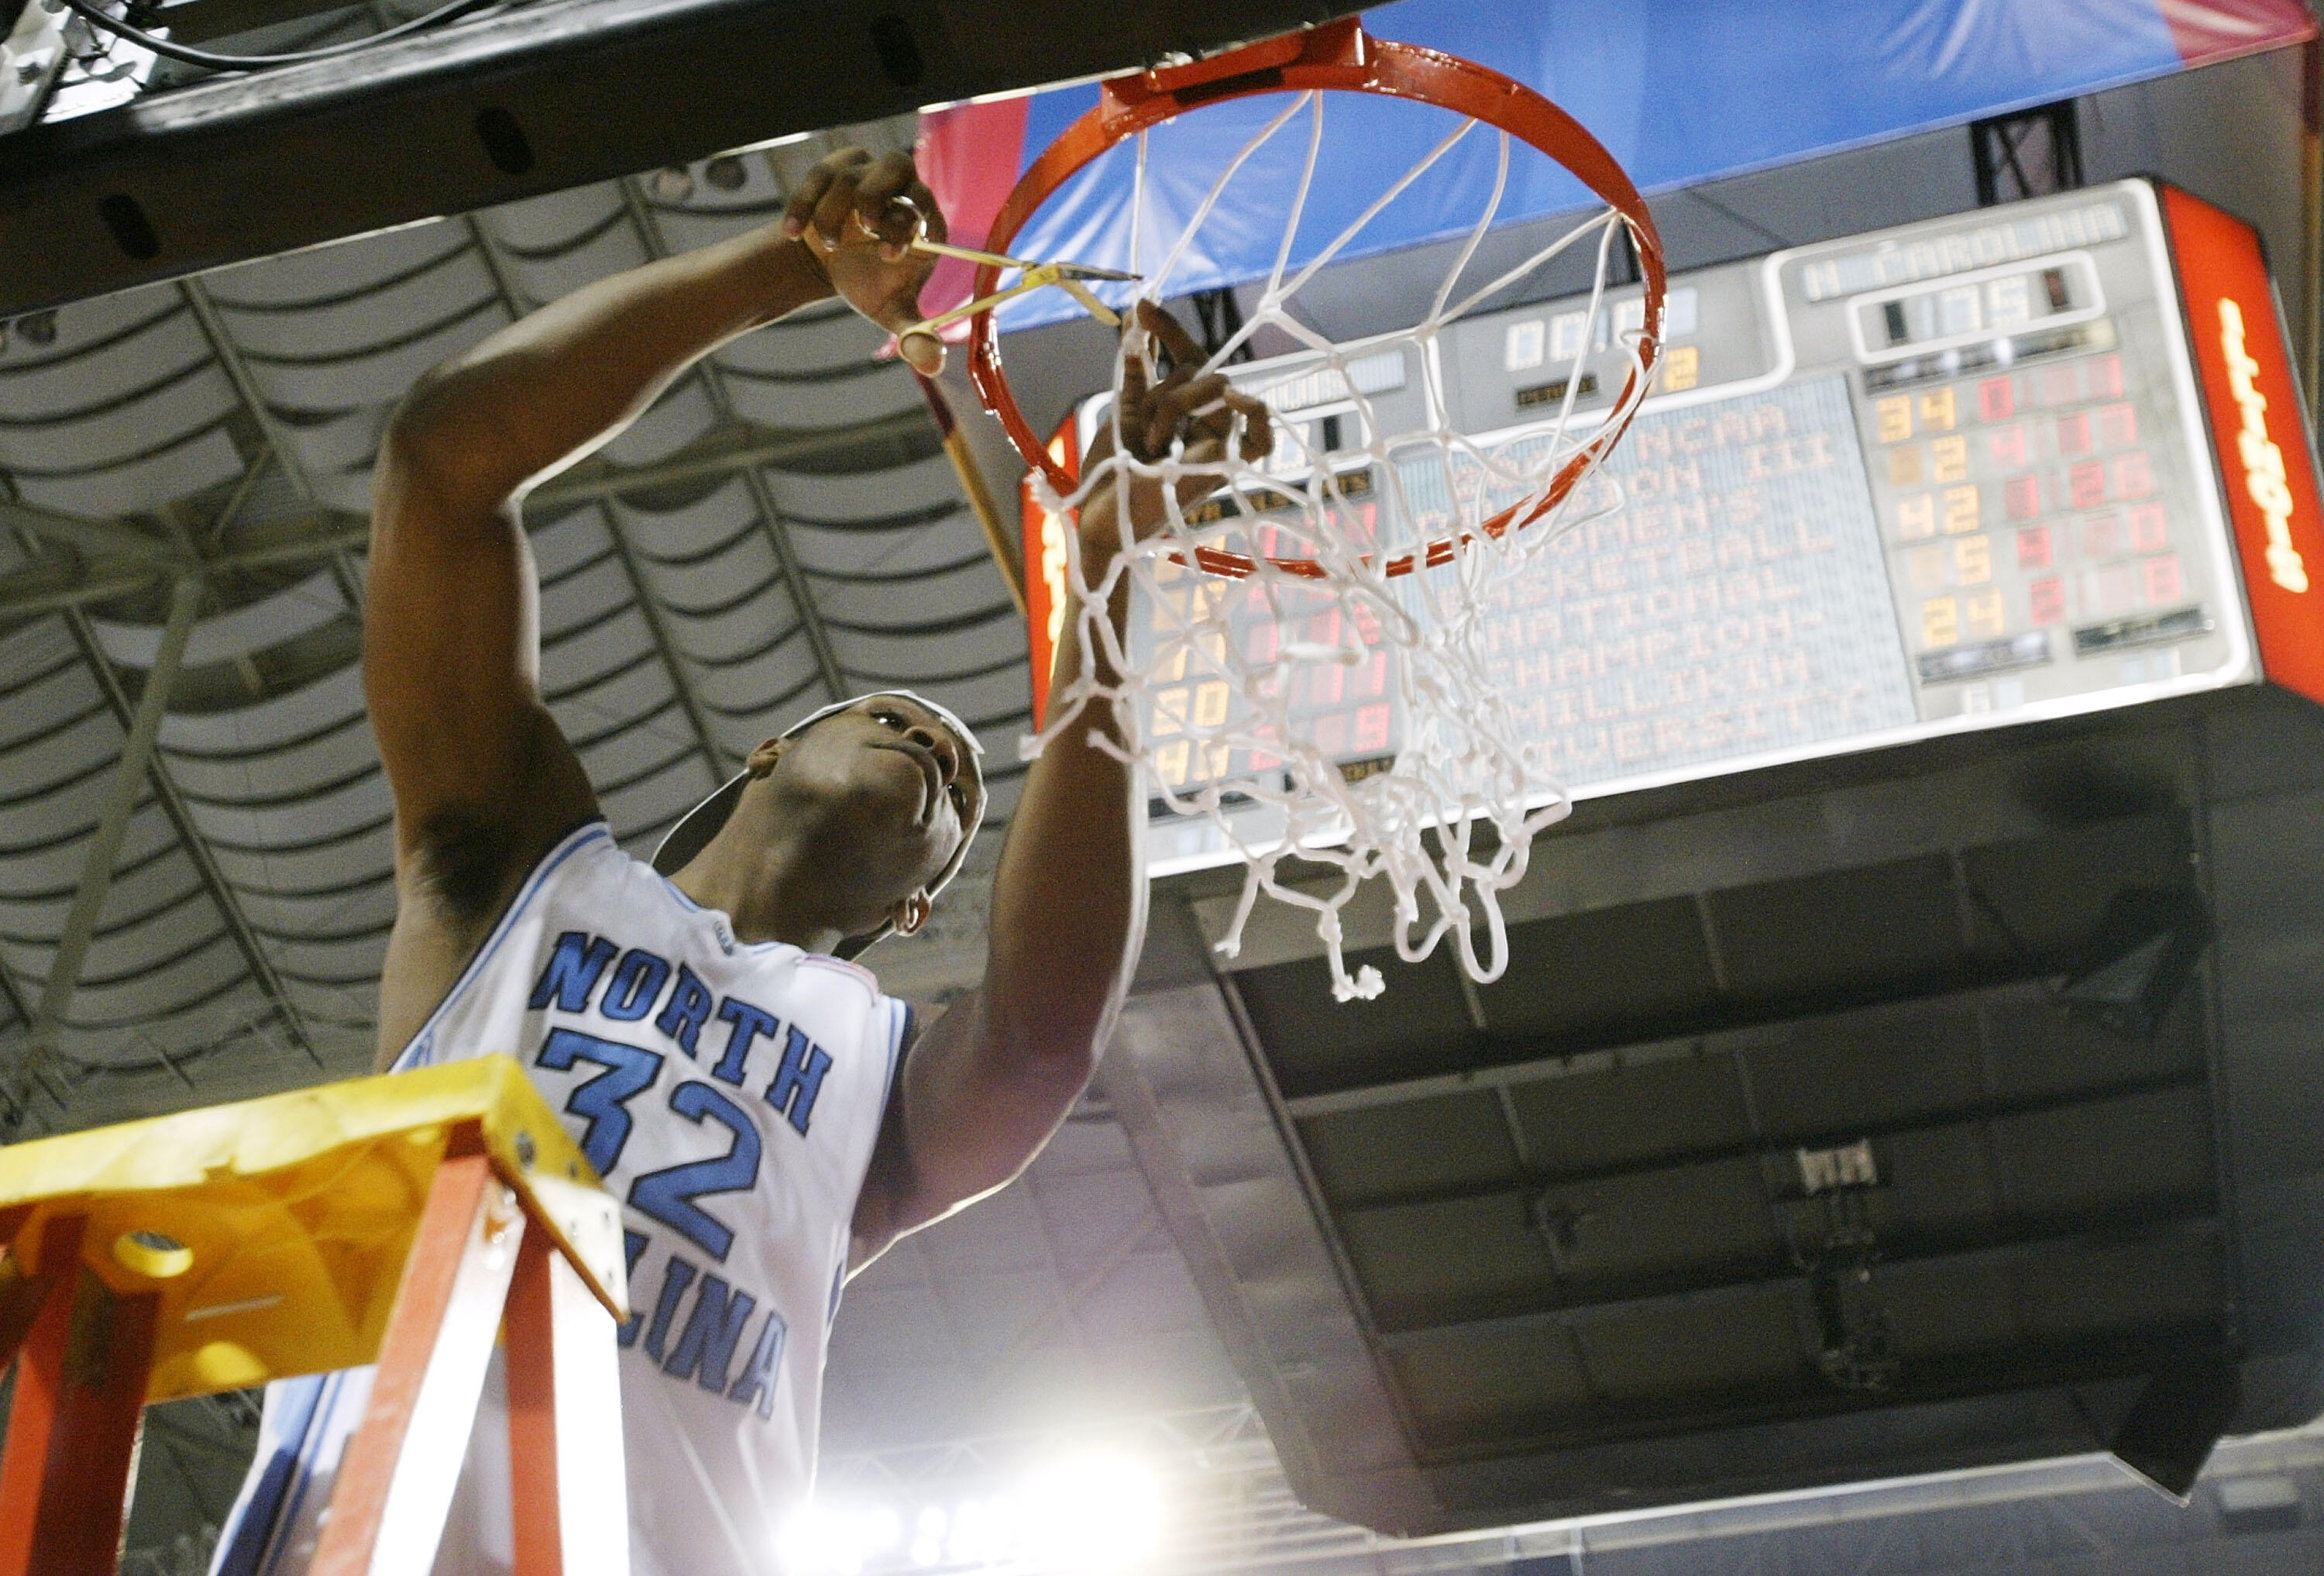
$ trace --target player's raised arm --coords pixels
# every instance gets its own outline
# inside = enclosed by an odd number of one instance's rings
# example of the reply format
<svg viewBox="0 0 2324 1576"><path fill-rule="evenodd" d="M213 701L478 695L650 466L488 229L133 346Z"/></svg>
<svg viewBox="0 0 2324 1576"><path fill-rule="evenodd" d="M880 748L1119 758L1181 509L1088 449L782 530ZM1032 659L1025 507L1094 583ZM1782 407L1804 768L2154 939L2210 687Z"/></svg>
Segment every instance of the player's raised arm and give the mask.
<svg viewBox="0 0 2324 1576"><path fill-rule="evenodd" d="M918 319L917 294L934 260L904 248L923 216L939 236L942 220L908 157L852 152L827 159L797 191L780 224L591 284L513 325L422 377L390 422L377 465L364 668L370 713L394 798L400 912L383 980L382 1046L393 1048L420 1022L528 870L558 836L595 813L594 792L538 693L537 580L518 512L524 491L613 438L692 363L726 340L836 291L882 326L899 330ZM918 339L907 347L919 356L941 347Z"/></svg>
<svg viewBox="0 0 2324 1576"><path fill-rule="evenodd" d="M985 981L934 1023L911 1051L856 1212L853 1266L860 1269L896 1238L1009 1181L1033 1157L1087 1084L1113 1028L1143 938L1147 896L1142 848L1145 807L1135 770L1092 742L1097 736L1122 744L1111 706L1089 705L1049 742L1029 770L994 878ZM1223 376L1194 377L1203 354L1180 325L1152 304L1141 305L1135 331L1152 335L1177 369L1149 388L1135 374L1124 389L1121 429L1137 457L1153 460L1182 438L1187 460L1216 459L1241 414L1243 458L1263 458L1271 442L1265 407L1230 392ZM1096 585L1121 547L1118 512L1126 510L1142 535L1159 527L1164 512L1157 484L1146 484L1125 497L1111 487L1086 501L1079 527L1086 578ZM1083 659L1079 608L1065 618L1054 670L1078 676ZM1127 577L1108 614L1119 632L1127 616ZM1111 423L1089 458L1092 470L1111 451ZM1213 484L1188 480L1182 502Z"/></svg>

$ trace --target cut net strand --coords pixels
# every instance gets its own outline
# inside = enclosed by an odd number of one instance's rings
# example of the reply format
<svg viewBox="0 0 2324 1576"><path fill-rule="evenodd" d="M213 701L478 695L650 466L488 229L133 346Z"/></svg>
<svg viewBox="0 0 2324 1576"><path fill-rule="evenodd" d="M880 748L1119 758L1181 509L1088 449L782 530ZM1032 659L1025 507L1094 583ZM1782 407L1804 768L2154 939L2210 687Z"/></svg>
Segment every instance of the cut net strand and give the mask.
<svg viewBox="0 0 2324 1576"><path fill-rule="evenodd" d="M1305 348L1313 358L1242 386L1263 399L1297 385L1339 414L1315 432L1310 419L1277 419L1274 454L1244 463L1240 416L1220 459L1135 458L1120 417L1130 356L1148 355L1140 335L1125 334L1112 364L1106 437L1068 498L1033 472L1038 502L1062 518L1105 488L1158 485L1164 517L1142 540L1125 518L1101 566L1086 560L1078 531L1064 533L1081 642L1080 671L1059 676L1035 754L1088 705L1109 706L1126 746L1093 742L1141 770L1152 796L1176 816L1209 822L1248 867L1220 952L1233 956L1261 894L1313 914L1339 1000L1377 996L1385 982L1372 964L1349 969L1344 911L1370 881L1385 880L1397 955L1417 963L1451 936L1462 968L1479 983L1499 979L1509 959L1500 895L1525 877L1533 836L1571 808L1547 756L1493 672L1488 625L1496 597L1568 527L1618 504L1610 484L1579 491L1645 393L1650 345L1642 331L1613 335L1632 372L1613 410L1577 419L1584 365L1600 332L1620 213L1610 207L1585 217L1482 284L1459 293L1510 188L1512 137L1501 131L1489 193L1419 320L1405 329L1336 343L1292 309L1300 291L1480 124L1463 119L1294 273L1291 262L1315 183L1327 95L1300 93L1229 159L1139 291L1159 301L1231 187L1268 142L1304 117L1307 139L1271 268L1244 323L1208 355L1203 373L1222 368L1264 327ZM1509 438L1482 442L1455 429L1441 364L1444 331L1482 303L1594 237L1593 276L1578 343L1559 348L1566 382L1545 422ZM1153 243L1147 133L1137 134L1130 220L1133 260ZM1420 413L1393 427L1381 398L1417 381ZM1137 629L1125 638L1105 611L1128 577ZM1360 700L1349 736L1314 702ZM1197 482L1202 502L1181 505L1179 484Z"/></svg>

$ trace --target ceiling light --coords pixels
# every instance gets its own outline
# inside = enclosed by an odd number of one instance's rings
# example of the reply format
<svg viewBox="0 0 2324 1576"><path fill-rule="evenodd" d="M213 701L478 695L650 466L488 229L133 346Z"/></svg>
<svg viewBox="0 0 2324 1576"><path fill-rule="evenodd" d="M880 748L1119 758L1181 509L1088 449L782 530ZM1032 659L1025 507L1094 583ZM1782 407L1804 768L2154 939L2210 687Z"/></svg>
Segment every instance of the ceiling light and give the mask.
<svg viewBox="0 0 2324 1576"><path fill-rule="evenodd" d="M1162 1524L1162 1496L1152 1473L1125 1456L1092 1454L1069 1459L1034 1476L1014 1503L1026 1553L1037 1569L1077 1572L1126 1571L1146 1564L1158 1550Z"/></svg>
<svg viewBox="0 0 2324 1576"><path fill-rule="evenodd" d="M844 1518L819 1506L811 1506L790 1521L785 1539L786 1568L795 1570L806 1576L857 1576L862 1566L862 1553L853 1546Z"/></svg>
<svg viewBox="0 0 2324 1576"><path fill-rule="evenodd" d="M807 1576L858 1576L870 1561L894 1550L900 1541L901 1523L895 1511L886 1507L853 1507L815 1504L791 1521L784 1539L785 1569Z"/></svg>
<svg viewBox="0 0 2324 1576"><path fill-rule="evenodd" d="M908 1552L913 1565L925 1568L936 1565L944 1556L943 1540L947 1518L940 1507L931 1506L924 1508L918 1517L914 1538Z"/></svg>

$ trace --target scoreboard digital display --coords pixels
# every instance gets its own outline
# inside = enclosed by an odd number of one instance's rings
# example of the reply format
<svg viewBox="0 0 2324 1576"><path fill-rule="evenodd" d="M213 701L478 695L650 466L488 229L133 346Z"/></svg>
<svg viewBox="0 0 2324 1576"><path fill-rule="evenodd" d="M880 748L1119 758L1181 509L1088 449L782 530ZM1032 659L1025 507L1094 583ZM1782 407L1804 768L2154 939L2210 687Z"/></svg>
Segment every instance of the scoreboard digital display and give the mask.
<svg viewBox="0 0 2324 1576"><path fill-rule="evenodd" d="M1496 604L1487 634L1499 675L1575 797L1597 796L1968 729L2007 725L2257 680L2262 671L2221 475L2237 446L2255 393L2207 418L2199 362L2229 327L2282 357L2270 300L2199 309L2182 296L2169 222L2184 196L2133 180L1673 276L1658 385L1612 458L1569 506L1576 523ZM1575 352L1586 350L1575 408L1603 408L1627 370L1617 336L1640 312L1635 291L1610 295L1593 323L1582 301L1547 302L1456 322L1431 348L1454 424L1485 446L1520 445L1565 400ZM1356 772L1392 757L1404 723L1384 671L1333 669L1333 694L1300 696L1308 724ZM1323 450L1355 447L1356 401L1338 373L1293 359L1234 368L1232 377ZM1390 429L1420 416L1419 349L1405 346L1351 363L1349 374ZM1216 827L1168 817L1154 828L1157 871L1229 858ZM1225 685L1156 686L1153 735L1223 714ZM2269 482L2257 530L2262 551L2300 493L2314 537L2312 460L2301 436L2293 488ZM1263 770L1267 764L1165 745L1157 764L1186 785ZM1171 598L1248 595L1248 587L1190 573L1166 588ZM1422 464L1398 479L1416 501L1446 485L1441 467ZM2300 434L2298 409L2283 399L2274 432ZM1265 639L1260 620L1236 618L1235 639ZM1139 625L1168 626L1177 612L1153 608ZM1038 561L1038 517L1028 519L1028 561Z"/></svg>
<svg viewBox="0 0 2324 1576"><path fill-rule="evenodd" d="M1509 586L1485 629L1489 659L1563 781L1577 787L1716 763L1738 755L1803 749L1914 722L1914 693L1894 655L1895 630L1882 553L1873 534L1833 523L1864 519L1872 508L1847 391L1839 377L1794 382L1691 409L1645 411L1577 506L1589 516L1554 542L1545 562Z"/></svg>

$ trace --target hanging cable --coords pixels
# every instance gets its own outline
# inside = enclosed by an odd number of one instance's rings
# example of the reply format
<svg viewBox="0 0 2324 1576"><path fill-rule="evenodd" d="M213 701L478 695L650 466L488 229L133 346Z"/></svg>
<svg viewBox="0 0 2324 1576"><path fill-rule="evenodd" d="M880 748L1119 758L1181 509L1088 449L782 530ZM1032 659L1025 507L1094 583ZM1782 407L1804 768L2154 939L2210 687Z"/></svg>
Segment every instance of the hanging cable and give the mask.
<svg viewBox="0 0 2324 1576"><path fill-rule="evenodd" d="M432 27L492 4L495 0L452 0L428 14L364 37L321 48L268 55L242 56L213 52L158 37L106 14L90 0L61 0L66 6L93 26L128 41L163 57L219 71L244 71L346 55Z"/></svg>

